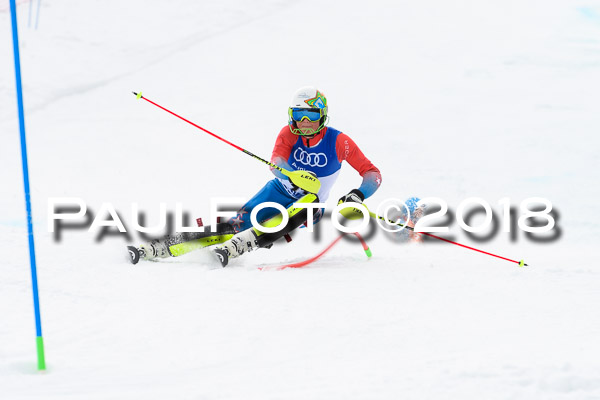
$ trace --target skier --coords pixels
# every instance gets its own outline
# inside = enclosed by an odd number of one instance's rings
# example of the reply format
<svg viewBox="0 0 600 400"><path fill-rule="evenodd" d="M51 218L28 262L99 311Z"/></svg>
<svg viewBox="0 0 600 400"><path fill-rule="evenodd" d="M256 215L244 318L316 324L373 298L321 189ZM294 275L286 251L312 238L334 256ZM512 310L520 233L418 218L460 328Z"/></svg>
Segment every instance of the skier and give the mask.
<svg viewBox="0 0 600 400"><path fill-rule="evenodd" d="M362 183L357 189L353 189L339 199L338 203L347 202L361 203L375 192L381 184L381 172L365 156L352 139L345 134L327 125L328 119L328 109L327 100L323 93L310 85L297 90L288 109L288 124L280 132L276 140L271 159L271 163L289 171L304 170L317 177L321 184L317 194L309 193L295 185L284 175L275 168L271 169L275 176L237 212L236 216L224 223L219 223L211 232L201 233L180 233L137 247L129 246L131 261L135 264L140 259L151 259L159 257L179 256L192 250L216 243L220 244L213 251L224 268L231 259L260 247L269 248L275 241L306 222L308 214L307 209L293 207L293 203L308 203L325 202L340 172L342 162L347 161L363 178ZM275 202L287 209L289 220L284 229L275 233L265 233L253 227L250 218L252 210L262 202ZM278 226L282 216L276 208L263 208L256 214L256 220L264 226ZM324 209L316 209L313 216L316 223L321 217Z"/></svg>

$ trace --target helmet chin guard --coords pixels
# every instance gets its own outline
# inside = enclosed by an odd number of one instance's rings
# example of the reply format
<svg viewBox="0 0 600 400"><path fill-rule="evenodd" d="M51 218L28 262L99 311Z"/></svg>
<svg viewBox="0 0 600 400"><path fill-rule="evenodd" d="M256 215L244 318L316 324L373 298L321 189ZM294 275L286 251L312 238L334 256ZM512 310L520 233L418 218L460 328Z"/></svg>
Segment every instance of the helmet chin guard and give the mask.
<svg viewBox="0 0 600 400"><path fill-rule="evenodd" d="M305 133L300 130L297 126L296 121L290 120L289 123L290 129L293 134L300 136L312 136L317 134L327 125L329 117L323 117L325 118L321 118L319 126L314 132Z"/></svg>

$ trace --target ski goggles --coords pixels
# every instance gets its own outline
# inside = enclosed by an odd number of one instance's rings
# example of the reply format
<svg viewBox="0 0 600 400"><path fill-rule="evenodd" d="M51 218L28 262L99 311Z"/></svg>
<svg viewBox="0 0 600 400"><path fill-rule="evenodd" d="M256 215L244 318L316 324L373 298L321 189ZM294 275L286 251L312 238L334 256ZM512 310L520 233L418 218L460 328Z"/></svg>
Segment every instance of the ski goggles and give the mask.
<svg viewBox="0 0 600 400"><path fill-rule="evenodd" d="M291 119L297 122L307 119L308 121L315 122L320 120L322 116L322 109L292 108L289 108L289 115Z"/></svg>

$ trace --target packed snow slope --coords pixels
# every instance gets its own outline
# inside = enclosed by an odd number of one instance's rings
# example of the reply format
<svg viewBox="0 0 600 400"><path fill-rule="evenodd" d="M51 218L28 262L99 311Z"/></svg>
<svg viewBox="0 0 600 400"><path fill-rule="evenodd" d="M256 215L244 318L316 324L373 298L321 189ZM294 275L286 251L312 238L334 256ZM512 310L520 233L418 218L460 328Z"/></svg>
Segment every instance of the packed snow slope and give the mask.
<svg viewBox="0 0 600 400"><path fill-rule="evenodd" d="M592 0L536 1L241 1L42 1L35 30L37 3L24 2L18 4L27 134L42 318L48 368L43 374L35 370L35 337L8 1L0 3L0 308L0 398L5 399L547 399L600 399L600 272L596 252L599 236L600 2ZM63 231L60 242L48 230L48 198L79 197L95 215L103 203L111 202L131 229L131 204L136 202L154 224L162 201L172 212L179 201L192 216L209 219L211 197L249 198L273 175L262 164L130 94L141 89L144 95L264 158L269 158L276 135L287 122L287 103L296 88L314 84L328 96L330 125L350 135L383 173L383 185L367 203L374 210L384 199L434 196L444 199L453 211L468 197L478 196L492 205L495 221L502 222L501 198L517 208L528 196L550 199L558 217L552 241L535 242L514 225L510 234L499 229L483 242L468 237L453 218L437 220L450 227L449 235L459 242L531 264L528 268L445 243L404 244L379 229L367 239L374 255L369 261L357 243L343 242L314 264L302 269L262 272L257 267L300 261L317 253L337 236L329 220L322 221L319 241L302 229L290 243L251 253L222 270L202 251L164 262L127 264L124 236L108 236L100 241L85 229ZM327 205L360 184L361 178L346 164ZM473 226L484 220L480 213L471 222Z"/></svg>

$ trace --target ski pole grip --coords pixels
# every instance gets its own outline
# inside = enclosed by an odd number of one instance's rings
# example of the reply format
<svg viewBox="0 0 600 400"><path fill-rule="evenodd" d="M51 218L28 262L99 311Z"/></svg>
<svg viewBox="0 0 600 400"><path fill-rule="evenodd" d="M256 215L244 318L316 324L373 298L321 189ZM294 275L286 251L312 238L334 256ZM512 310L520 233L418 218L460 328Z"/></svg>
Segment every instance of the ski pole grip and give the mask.
<svg viewBox="0 0 600 400"><path fill-rule="evenodd" d="M281 168L281 172L290 179L293 184L309 193L317 194L320 190L321 184L319 180L315 175L308 171L299 170L293 171L289 171L285 169Z"/></svg>

